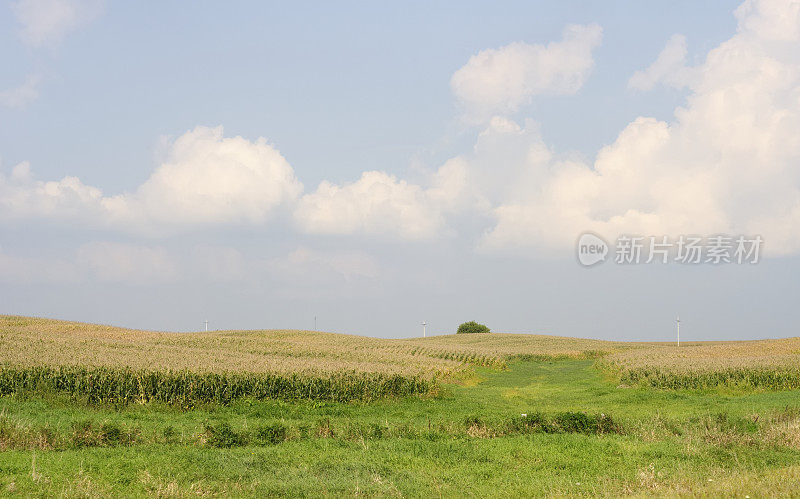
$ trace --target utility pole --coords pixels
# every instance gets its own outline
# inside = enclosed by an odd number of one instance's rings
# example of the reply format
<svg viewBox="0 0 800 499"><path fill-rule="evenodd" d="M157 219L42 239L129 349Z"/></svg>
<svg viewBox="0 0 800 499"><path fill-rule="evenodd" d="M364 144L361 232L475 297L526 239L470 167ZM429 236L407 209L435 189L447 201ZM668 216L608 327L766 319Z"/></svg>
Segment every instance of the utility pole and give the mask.
<svg viewBox="0 0 800 499"><path fill-rule="evenodd" d="M206 320L204 321L205 327L205 331L208 332L208 320Z"/></svg>
<svg viewBox="0 0 800 499"><path fill-rule="evenodd" d="M680 347L680 321L679 317L676 318L677 336L677 346Z"/></svg>
<svg viewBox="0 0 800 499"><path fill-rule="evenodd" d="M423 337L426 337L426 328L427 324L424 320L421 324L423 327Z"/></svg>

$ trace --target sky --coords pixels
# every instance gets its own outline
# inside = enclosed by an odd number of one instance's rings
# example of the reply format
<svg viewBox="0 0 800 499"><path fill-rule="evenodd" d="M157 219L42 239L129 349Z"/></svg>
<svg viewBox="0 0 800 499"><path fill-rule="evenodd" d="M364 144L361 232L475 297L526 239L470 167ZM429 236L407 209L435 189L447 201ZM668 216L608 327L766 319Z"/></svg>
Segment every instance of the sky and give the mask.
<svg viewBox="0 0 800 499"><path fill-rule="evenodd" d="M797 336L800 254L800 3L793 0L630 2L309 2L168 2L149 5L98 0L16 0L0 6L0 313L40 316L158 330L235 329L297 328L321 330L381 337L419 337L425 320L429 334L453 333L460 322L476 319L496 331L644 341L675 339L677 315L684 341ZM577 240L587 232L606 245L606 257L592 266L583 265ZM697 262L680 260L684 236L697 237L704 252ZM642 261L625 258L625 237L641 241ZM668 241L668 258L645 262L656 241ZM737 261L737 241L750 243L746 261ZM715 244L728 258L712 258Z"/></svg>

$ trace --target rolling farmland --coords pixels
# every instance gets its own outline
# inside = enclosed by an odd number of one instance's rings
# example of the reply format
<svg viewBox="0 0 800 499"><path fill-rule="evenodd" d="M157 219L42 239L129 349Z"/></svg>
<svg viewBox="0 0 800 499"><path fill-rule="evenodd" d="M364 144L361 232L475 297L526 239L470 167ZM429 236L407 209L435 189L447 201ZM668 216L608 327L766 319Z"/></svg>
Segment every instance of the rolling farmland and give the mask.
<svg viewBox="0 0 800 499"><path fill-rule="evenodd" d="M621 494L710 495L789 493L800 485L800 406L797 389L797 339L745 342L695 343L677 348L668 344L611 342L549 336L505 334L453 335L397 340L292 330L230 331L183 333L152 332L34 318L5 316L0 319L0 455L3 459L0 490L3 494L80 496L135 495L328 495L429 496L494 495L501 489L508 495L617 495Z"/></svg>
<svg viewBox="0 0 800 499"><path fill-rule="evenodd" d="M543 336L517 335L493 335L476 338L437 337L411 340L388 340L348 335L292 330L254 331L222 331L206 333L173 333L138 331L112 327L41 319L4 316L0 323L0 393L43 390L65 392L97 402L123 403L156 401L184 405L200 402L228 403L240 397L335 400L363 400L434 392L441 381L456 380L467 375L471 365L503 367L509 360L517 358L579 358L616 350L625 347L610 342Z"/></svg>

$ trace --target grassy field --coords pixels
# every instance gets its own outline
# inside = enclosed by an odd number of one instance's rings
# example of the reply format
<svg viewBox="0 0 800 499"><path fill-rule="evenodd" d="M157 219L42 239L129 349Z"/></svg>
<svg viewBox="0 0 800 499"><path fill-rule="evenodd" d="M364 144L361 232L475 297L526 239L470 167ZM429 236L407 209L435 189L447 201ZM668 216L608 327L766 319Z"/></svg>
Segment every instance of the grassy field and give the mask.
<svg viewBox="0 0 800 499"><path fill-rule="evenodd" d="M690 371L716 372L731 369L783 370L788 364L757 359L781 356L783 342L684 346L679 352L667 345L618 343L522 335L451 336L409 340L386 340L295 331L226 332L182 334L156 333L6 316L0 322L1 370L79 365L118 373L184 373L290 377L298 372L323 379L346 373L430 379L429 391L332 401L324 397L236 396L222 402L200 400L189 407L155 399L123 403L93 400L80 393L94 387L65 390L61 385L43 385L36 389L9 390L0 399L0 494L88 496L124 495L451 496L613 495L622 494L776 496L800 491L800 392L780 385L747 386L721 377L714 383L678 389L626 378L627 372L644 367L683 377Z"/></svg>

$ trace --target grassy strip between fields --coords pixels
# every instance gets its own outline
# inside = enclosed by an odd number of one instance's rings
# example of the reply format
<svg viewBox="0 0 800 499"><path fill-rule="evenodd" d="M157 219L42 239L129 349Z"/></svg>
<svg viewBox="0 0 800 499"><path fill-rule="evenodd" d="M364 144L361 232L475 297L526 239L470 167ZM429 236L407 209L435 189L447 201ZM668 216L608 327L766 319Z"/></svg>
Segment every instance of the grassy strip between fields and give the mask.
<svg viewBox="0 0 800 499"><path fill-rule="evenodd" d="M262 422L251 427L235 428L228 422L204 422L201 431L184 436L171 426L163 427L159 433L145 434L139 426L122 425L107 421L82 420L74 422L68 430L58 430L48 426L34 427L21 425L6 417L0 415L0 451L16 449L63 450L90 447L113 447L156 443L163 444L198 445L208 447L223 448L253 445L260 446L313 438L326 438L359 441L393 438L405 438L431 440L459 437L468 438L494 438L530 434L553 434L572 433L590 435L621 434L625 431L609 416L604 414L592 415L580 412L562 412L548 415L539 412L508 418L486 420L474 415L455 422L441 422L422 427L405 424L350 422L338 425L327 418L322 418L313 424L291 424L280 421Z"/></svg>
<svg viewBox="0 0 800 499"><path fill-rule="evenodd" d="M65 366L0 366L0 395L28 395L60 393L92 403L126 404L156 402L190 408L196 404L212 403L226 405L240 398L294 400L320 400L340 402L363 401L432 393L439 387L437 381L419 376L350 371L331 373L326 375L297 373L249 373L140 370L128 368Z"/></svg>

